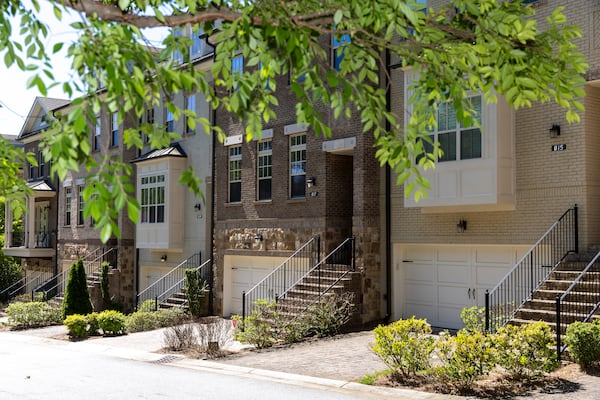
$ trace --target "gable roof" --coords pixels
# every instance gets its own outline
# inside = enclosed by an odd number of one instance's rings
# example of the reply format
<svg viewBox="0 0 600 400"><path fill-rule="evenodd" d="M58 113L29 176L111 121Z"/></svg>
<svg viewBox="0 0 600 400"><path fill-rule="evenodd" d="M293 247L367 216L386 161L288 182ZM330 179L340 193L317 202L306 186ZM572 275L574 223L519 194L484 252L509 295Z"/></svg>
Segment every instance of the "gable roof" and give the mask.
<svg viewBox="0 0 600 400"><path fill-rule="evenodd" d="M64 106L70 103L70 100L45 97L36 97L22 127L17 139L22 139L26 137L32 136L40 132L49 127L49 122L47 117L52 117L52 111L56 109Z"/></svg>
<svg viewBox="0 0 600 400"><path fill-rule="evenodd" d="M187 158L187 154L185 152L178 143L175 143L170 146L166 148L161 149L153 150L138 157L131 161L133 163L141 162L159 158L166 157L178 157Z"/></svg>

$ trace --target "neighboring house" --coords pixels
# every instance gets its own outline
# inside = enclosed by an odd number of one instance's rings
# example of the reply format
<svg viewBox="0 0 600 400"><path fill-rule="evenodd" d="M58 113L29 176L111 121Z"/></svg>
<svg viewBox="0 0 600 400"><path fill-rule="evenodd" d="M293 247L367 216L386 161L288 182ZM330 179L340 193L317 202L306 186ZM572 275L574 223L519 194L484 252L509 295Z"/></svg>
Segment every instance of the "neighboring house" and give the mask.
<svg viewBox="0 0 600 400"><path fill-rule="evenodd" d="M279 106L276 110L278 118L264 126L262 137L247 142L245 135L245 126L235 118L221 111L217 111L217 124L227 135L225 141L215 146L215 227L214 231L215 267L214 287L216 312L226 316L242 313L242 292L246 292L275 269L293 253L318 235L321 241L321 258L347 239L355 236L356 269L352 274L356 295L355 300L361 323L382 319L382 283L380 272L380 250L379 166L374 156L373 135L362 134L359 117L334 119L329 107L324 106L320 111L334 130L331 138L317 137L311 128L297 123L295 113L295 98L291 92L288 78L281 78L277 83ZM268 288L265 292L271 300L288 288L279 286ZM233 70L245 68L242 55L232 55ZM331 63L338 63L341 56L332 50ZM326 48L333 48L333 37L326 37L325 43Z"/></svg>
<svg viewBox="0 0 600 400"><path fill-rule="evenodd" d="M136 226L137 270L137 293L144 292L144 298L153 299L168 290L174 282L161 284L160 280L171 271L197 267L199 263L211 258L211 227L212 159L213 137L206 134L199 122L193 130L184 116L176 120L163 103L146 110L141 122L158 124L169 131L178 133L182 137L165 149L151 150L147 147L133 162L136 170L137 199L141 206L140 221ZM207 71L212 63L213 49L200 32L194 32L187 26L176 31L176 35L185 35L191 38L193 43L189 50L189 59L185 61L181 53L174 54L175 61L184 64L191 62L198 70ZM212 122L212 112L202 93L180 93L175 96L174 101L180 108L196 112L197 116ZM178 182L181 173L190 167L202 181L201 190L204 197L197 197L183 185ZM143 291L158 282L148 293Z"/></svg>
<svg viewBox="0 0 600 400"><path fill-rule="evenodd" d="M435 139L444 142L445 154L434 169L425 173L431 184L428 197L417 202L403 196L403 188L390 183L390 258L387 267L391 290L389 305L392 319L406 318L412 315L426 319L434 326L456 328L463 326L459 316L463 307L475 306L484 307L485 290L491 290L567 209L577 205L579 212L579 243L580 257L590 259L587 254L600 244L600 164L597 157L600 147L598 110L600 102L600 44L595 28L600 22L600 3L583 1L570 2L564 10L569 22L582 28L583 37L576 42L589 60L585 104L586 110L579 124L567 124L564 110L553 104L538 104L516 112L501 99L497 104L485 104L479 94L473 94L475 101L481 105L481 131L473 127L461 127L449 112L443 119L441 112ZM405 107L406 89L412 77L410 72L395 70L392 77L391 109L397 112ZM548 0L535 2L537 18L541 21L564 2Z"/></svg>
<svg viewBox="0 0 600 400"><path fill-rule="evenodd" d="M45 163L40 146L45 131L49 126L53 117L52 112L58 108L68 104L67 100L42 97L36 97L23 126L17 138L18 142L22 144L25 152L30 152L34 154L37 160L37 165L30 164L24 165L24 175L28 185L32 190L32 195L25 198L25 211L22 217L22 231L13 231L12 226L13 215L8 204L6 206L6 226L4 254L8 256L20 257L28 285L23 289L28 292L37 284L56 273L57 269L56 247L57 243L57 224L58 212L57 201L60 190L57 179L50 176L50 163Z"/></svg>

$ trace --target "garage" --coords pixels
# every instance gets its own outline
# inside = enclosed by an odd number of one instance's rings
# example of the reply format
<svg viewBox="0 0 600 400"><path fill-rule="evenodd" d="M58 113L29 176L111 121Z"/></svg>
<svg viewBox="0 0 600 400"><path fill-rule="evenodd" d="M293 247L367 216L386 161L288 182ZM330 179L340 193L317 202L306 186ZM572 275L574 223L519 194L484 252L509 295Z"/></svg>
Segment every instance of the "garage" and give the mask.
<svg viewBox="0 0 600 400"><path fill-rule="evenodd" d="M228 255L224 257L224 264L223 307L223 315L227 316L242 313L242 293L249 290L253 287L278 266L287 259L284 257L263 257L241 256Z"/></svg>
<svg viewBox="0 0 600 400"><path fill-rule="evenodd" d="M459 315L464 307L484 306L485 291L494 287L531 246L456 245L397 244L394 246L393 267L393 314L395 319L408 318L413 315L419 318L425 318L433 327L460 329L463 325Z"/></svg>

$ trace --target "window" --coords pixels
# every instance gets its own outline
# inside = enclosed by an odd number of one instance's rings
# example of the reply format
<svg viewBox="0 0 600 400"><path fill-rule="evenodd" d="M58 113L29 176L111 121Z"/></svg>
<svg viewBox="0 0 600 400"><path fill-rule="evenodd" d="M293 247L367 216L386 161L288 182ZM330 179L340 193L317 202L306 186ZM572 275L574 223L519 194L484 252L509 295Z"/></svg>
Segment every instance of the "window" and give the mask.
<svg viewBox="0 0 600 400"><path fill-rule="evenodd" d="M270 200L272 195L272 140L265 140L257 143L258 148L257 167L257 200Z"/></svg>
<svg viewBox="0 0 600 400"><path fill-rule="evenodd" d="M153 125L155 121L155 119L154 114L155 116L154 108L148 108L145 113L146 123L149 125ZM145 138L145 143L149 143L149 137L146 133Z"/></svg>
<svg viewBox="0 0 600 400"><path fill-rule="evenodd" d="M191 33L192 45L190 49L190 53L191 59L195 59L201 56L203 52L203 41L201 37L201 31L199 30L192 30Z"/></svg>
<svg viewBox="0 0 600 400"><path fill-rule="evenodd" d="M242 160L242 148L241 144L236 146L231 146L229 149L229 202L232 203L241 202L241 196Z"/></svg>
<svg viewBox="0 0 600 400"><path fill-rule="evenodd" d="M185 109L189 111L195 113L196 109L196 96L194 95L189 95L185 97ZM195 134L195 129L193 129L189 123L187 117L186 120L186 128L185 133L188 134Z"/></svg>
<svg viewBox="0 0 600 400"><path fill-rule="evenodd" d="M232 78L235 82L236 81L242 76L243 72L243 67L244 59L242 54L240 53L239 53L234 55L232 59L231 70ZM237 84L235 87L237 88Z"/></svg>
<svg viewBox="0 0 600 400"><path fill-rule="evenodd" d="M39 177L44 177L45 175L45 163L43 153L44 152L40 151L38 153L38 163Z"/></svg>
<svg viewBox="0 0 600 400"><path fill-rule="evenodd" d="M119 128L118 117L118 113L114 112L116 113L112 113L111 120L111 147L115 147L119 145Z"/></svg>
<svg viewBox="0 0 600 400"><path fill-rule="evenodd" d="M79 187L78 185L78 217L77 224L79 225L83 225L84 223L84 207L85 205L84 198L83 194L85 187L84 185L80 185Z"/></svg>
<svg viewBox="0 0 600 400"><path fill-rule="evenodd" d="M174 126L174 117L173 112L169 110L167 106L165 106L165 119L166 131L169 132L173 132Z"/></svg>
<svg viewBox="0 0 600 400"><path fill-rule="evenodd" d="M165 174L156 174L158 175L143 176L140 181L141 195L141 223L165 223Z"/></svg>
<svg viewBox="0 0 600 400"><path fill-rule="evenodd" d="M100 115L97 115L96 118L95 128L93 140L93 151L98 151L100 150L100 146L101 126L101 119Z"/></svg>
<svg viewBox="0 0 600 400"><path fill-rule="evenodd" d="M306 191L305 185L306 175L306 134L302 134L298 135L290 136L290 198L296 198L305 197Z"/></svg>
<svg viewBox="0 0 600 400"><path fill-rule="evenodd" d="M35 164L30 162L29 165L29 179L31 179L35 178L36 165Z"/></svg>
<svg viewBox="0 0 600 400"><path fill-rule="evenodd" d="M461 126L457 119L456 113L452 103L444 103L439 105L437 113L437 131L432 134L432 142L438 141L443 154L438 160L439 162L482 158L482 146L481 129L473 124ZM482 100L481 95L476 95L469 98L476 113L474 117L481 125ZM427 144L425 147L428 152L432 151L431 146Z"/></svg>
<svg viewBox="0 0 600 400"><path fill-rule="evenodd" d="M344 57L346 50L346 45L350 43L350 38L349 34L343 34L338 38L334 35L332 38L332 44L333 52L332 59L333 63L333 68L339 71L341 68L341 63Z"/></svg>
<svg viewBox="0 0 600 400"><path fill-rule="evenodd" d="M181 64L183 61L183 56L181 52L179 51L174 51L173 56L174 61L178 64ZM182 28L176 27L178 28L174 28L173 32L173 36L176 41L179 40L176 38L183 36L183 32Z"/></svg>
<svg viewBox="0 0 600 400"><path fill-rule="evenodd" d="M72 188L70 187L66 187L65 190L65 206L64 225L66 226L70 226L71 224L71 215L72 193Z"/></svg>

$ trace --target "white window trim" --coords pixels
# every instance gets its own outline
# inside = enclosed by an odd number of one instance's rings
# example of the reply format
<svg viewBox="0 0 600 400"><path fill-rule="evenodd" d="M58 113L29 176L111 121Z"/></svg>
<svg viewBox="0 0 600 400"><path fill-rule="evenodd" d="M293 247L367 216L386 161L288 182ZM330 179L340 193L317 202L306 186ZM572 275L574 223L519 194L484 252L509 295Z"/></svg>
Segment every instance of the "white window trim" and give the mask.
<svg viewBox="0 0 600 400"><path fill-rule="evenodd" d="M146 172L138 176L138 201L140 205L140 224L148 226L156 226L168 223L168 188L169 170L159 170L157 171ZM162 204L157 203L144 205L142 203L142 193L144 188L157 188L159 187L163 187L164 191L162 207L163 206L163 222L151 222L143 220L143 208L152 206L156 207ZM143 178L157 177L162 175L165 179L161 182L157 182L145 184L142 184ZM157 214L155 214L156 219Z"/></svg>
<svg viewBox="0 0 600 400"><path fill-rule="evenodd" d="M228 192L227 201L228 203L237 204L241 202L241 193L239 201L231 201L231 184L236 183L242 183L242 164L241 166L242 160L243 150L241 145L237 145L234 147L239 147L240 151L239 154L231 155L231 150L233 146L227 150L228 160L227 165L228 187ZM239 169L240 177L239 179L233 180L231 178L231 171L232 173L231 165L233 161L239 161L240 165ZM238 171L238 169L235 170Z"/></svg>
<svg viewBox="0 0 600 400"><path fill-rule="evenodd" d="M288 180L289 184L289 188L288 195L290 199L300 199L306 197L306 189L304 195L305 196L292 196L292 177L297 176L304 176L306 181L306 169L307 157L305 156L304 160L305 166L304 171L300 173L293 173L292 163L295 161L292 161L292 154L295 152L300 152L304 151L306 155L307 148L306 144L306 140L307 136L306 132L302 132L289 137L289 176ZM305 136L305 143L298 145L292 145L292 139L296 137L300 137Z"/></svg>
<svg viewBox="0 0 600 400"><path fill-rule="evenodd" d="M273 157L273 152L272 148L273 142L271 138L267 138L257 142L256 175L256 197L257 201L270 201L272 198L272 191L273 167L272 163ZM271 180L271 192L268 199L260 199L260 182L266 180ZM261 158L270 156L271 158L270 164L261 166L259 165ZM267 176L261 177L260 172L261 169L270 168L271 173ZM272 144L268 150L259 150L261 143L267 143L268 142Z"/></svg>

